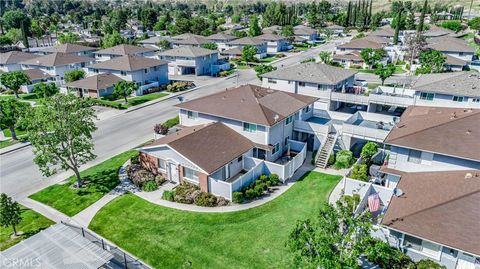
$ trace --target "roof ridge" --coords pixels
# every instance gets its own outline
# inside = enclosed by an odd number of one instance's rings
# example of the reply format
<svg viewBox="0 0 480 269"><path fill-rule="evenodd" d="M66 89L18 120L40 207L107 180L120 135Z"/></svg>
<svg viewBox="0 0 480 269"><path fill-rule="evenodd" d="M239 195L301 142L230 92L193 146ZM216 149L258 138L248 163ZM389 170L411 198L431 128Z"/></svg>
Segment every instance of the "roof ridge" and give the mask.
<svg viewBox="0 0 480 269"><path fill-rule="evenodd" d="M448 124L452 122L452 121L447 121L440 124L432 126L422 129L416 131L408 134L403 135L393 139L392 141L398 140L398 139L407 137L418 133L427 130ZM461 120L468 118L475 115L480 114L480 110L478 111L472 111L472 114L470 115L465 116L461 118L454 119L453 121ZM392 132L390 132L387 136L384 141L386 141L388 137Z"/></svg>

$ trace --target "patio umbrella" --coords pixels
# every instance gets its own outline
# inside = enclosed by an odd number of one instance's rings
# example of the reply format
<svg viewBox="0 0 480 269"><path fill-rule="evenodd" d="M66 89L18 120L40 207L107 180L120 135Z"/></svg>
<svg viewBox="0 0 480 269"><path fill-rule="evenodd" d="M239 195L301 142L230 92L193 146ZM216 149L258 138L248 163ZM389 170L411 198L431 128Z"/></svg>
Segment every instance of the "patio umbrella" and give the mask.
<svg viewBox="0 0 480 269"><path fill-rule="evenodd" d="M380 202L379 195L376 193L368 196L368 204L370 212L373 212L371 213L378 211L380 207Z"/></svg>

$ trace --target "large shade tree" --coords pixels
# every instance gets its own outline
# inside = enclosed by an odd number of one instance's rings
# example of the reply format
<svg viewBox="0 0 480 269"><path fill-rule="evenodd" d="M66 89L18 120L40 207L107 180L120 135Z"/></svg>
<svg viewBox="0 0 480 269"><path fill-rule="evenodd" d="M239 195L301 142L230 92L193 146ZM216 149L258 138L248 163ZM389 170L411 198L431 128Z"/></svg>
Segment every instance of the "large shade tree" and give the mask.
<svg viewBox="0 0 480 269"><path fill-rule="evenodd" d="M13 140L18 140L17 136L15 131L19 124L20 119L22 114L25 113L29 106L29 104L25 102L20 101L16 99L0 99L0 127L9 129L11 136Z"/></svg>
<svg viewBox="0 0 480 269"><path fill-rule="evenodd" d="M64 95L60 93L45 100L42 105L32 109L22 117L22 123L26 128L29 140L33 146L34 157L34 161L38 166L43 175L50 176L58 172L59 169L73 171L76 177L78 186L81 187L83 183L79 170L80 166L94 159L97 156L93 153L94 147L92 139L92 134L96 129L94 119L96 118L94 109L91 108L91 104L87 100L78 98L70 94Z"/></svg>
<svg viewBox="0 0 480 269"><path fill-rule="evenodd" d="M121 80L114 85L113 94L116 96L122 97L124 98L126 103L128 103L128 96L130 96L133 92L137 90L138 86L135 82L125 81L126 80Z"/></svg>
<svg viewBox="0 0 480 269"><path fill-rule="evenodd" d="M16 226L20 223L22 219L20 206L17 202L12 200L12 198L8 196L3 192L0 197L0 225L3 227L7 227L12 226L14 236L17 236L17 231Z"/></svg>
<svg viewBox="0 0 480 269"><path fill-rule="evenodd" d="M0 83L2 84L10 90L12 90L18 100L19 97L19 93L18 95L21 86L29 83L30 79L26 74L21 71L11 71L13 72L4 73L0 75Z"/></svg>

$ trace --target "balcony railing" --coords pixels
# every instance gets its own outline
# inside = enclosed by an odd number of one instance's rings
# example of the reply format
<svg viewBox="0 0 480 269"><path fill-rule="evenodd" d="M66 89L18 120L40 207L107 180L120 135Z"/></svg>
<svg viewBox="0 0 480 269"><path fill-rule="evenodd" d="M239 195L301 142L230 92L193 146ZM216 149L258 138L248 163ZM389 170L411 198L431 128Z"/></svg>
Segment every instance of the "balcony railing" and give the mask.
<svg viewBox="0 0 480 269"><path fill-rule="evenodd" d="M402 96L398 95L398 96L393 95L381 94L370 94L369 97L370 102L373 102L388 105L408 106L414 104L414 98L409 96Z"/></svg>
<svg viewBox="0 0 480 269"><path fill-rule="evenodd" d="M325 125L309 121L295 120L294 123L294 130L309 133L313 133L328 134L331 128L331 126L329 125Z"/></svg>
<svg viewBox="0 0 480 269"><path fill-rule="evenodd" d="M374 141L380 142L384 140L388 134L389 132L388 130L372 128L363 126L356 125L352 124L344 123L342 127L342 129L343 133L352 134L350 135L355 136L361 138L367 138Z"/></svg>
<svg viewBox="0 0 480 269"><path fill-rule="evenodd" d="M368 96L361 94L344 93L338 92L331 92L331 100L336 101L338 101L348 103L361 104L368 105L369 100L369 96Z"/></svg>

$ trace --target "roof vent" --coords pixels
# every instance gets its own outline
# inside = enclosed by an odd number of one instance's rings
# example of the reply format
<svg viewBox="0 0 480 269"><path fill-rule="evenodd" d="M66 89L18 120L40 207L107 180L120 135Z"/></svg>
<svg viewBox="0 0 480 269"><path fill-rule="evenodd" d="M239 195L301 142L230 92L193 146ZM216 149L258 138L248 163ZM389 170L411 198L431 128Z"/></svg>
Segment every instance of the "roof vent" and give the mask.
<svg viewBox="0 0 480 269"><path fill-rule="evenodd" d="M276 122L279 118L278 114L275 114L274 117L274 121Z"/></svg>

